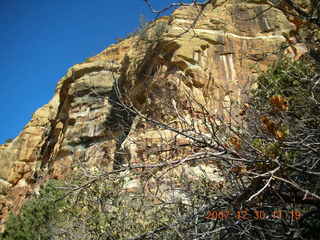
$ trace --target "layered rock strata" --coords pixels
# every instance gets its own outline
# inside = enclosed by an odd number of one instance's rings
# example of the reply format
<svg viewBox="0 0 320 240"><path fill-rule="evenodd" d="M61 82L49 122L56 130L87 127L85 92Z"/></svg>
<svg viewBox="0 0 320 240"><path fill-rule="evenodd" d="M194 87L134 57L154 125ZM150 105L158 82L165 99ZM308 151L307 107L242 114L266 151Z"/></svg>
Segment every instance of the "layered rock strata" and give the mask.
<svg viewBox="0 0 320 240"><path fill-rule="evenodd" d="M167 130L160 130L118 105L117 88L121 91L123 98L148 117L170 123L179 120L175 113L177 107L185 119L197 119L196 110L199 105L205 106L215 116L227 119L231 115L225 111L243 102L259 69L263 70L277 58L277 49L285 40L282 33L291 31L294 27L279 10L272 9L264 11L268 6L251 3L243 4L236 0L212 1L199 16L200 6L180 7L169 17L163 17L150 24L142 37L140 33L111 46L85 62L71 67L65 76L59 80L55 93L51 101L34 113L31 120L12 142L0 146L1 208L2 224L9 210L18 211L26 197L48 178L61 178L76 171L79 162L90 168L111 170L129 163L158 163L164 155L158 154L157 149L163 145L163 139L169 145L173 140L184 145L188 140ZM200 165L182 166L175 171L177 175L184 173L189 178L197 178L205 171L213 180L222 181L217 166ZM127 183L128 191L140 188L140 178ZM172 160L183 157L187 150L175 155ZM171 180L169 175L168 181L162 185L164 190ZM190 112L190 97L194 102Z"/></svg>

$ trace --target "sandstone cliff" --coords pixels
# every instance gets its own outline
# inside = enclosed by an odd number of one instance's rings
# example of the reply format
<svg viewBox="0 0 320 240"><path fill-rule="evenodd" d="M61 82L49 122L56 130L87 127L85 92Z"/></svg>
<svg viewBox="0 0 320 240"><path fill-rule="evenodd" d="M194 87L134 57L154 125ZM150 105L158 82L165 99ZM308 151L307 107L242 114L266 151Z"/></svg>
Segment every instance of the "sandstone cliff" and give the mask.
<svg viewBox="0 0 320 240"><path fill-rule="evenodd" d="M59 80L52 100L34 113L32 119L12 142L0 146L1 186L0 198L2 223L10 210L18 211L26 197L48 178L61 178L77 170L79 162L90 168L114 169L124 164L143 162L158 162L160 157L156 150L164 138L168 143L176 137L168 130L159 130L133 114L122 109L116 103L118 97L115 90L119 87L125 99L129 101L140 111L150 117L164 122L176 124L179 120L172 112L177 106L186 119L196 119L195 111L189 111L188 100L191 96L196 102L206 106L216 116L228 119L229 115L224 111L233 105L238 106L243 102L259 67L262 71L277 58L277 49L285 40L282 34L295 28L281 11L272 9L261 14L268 6L251 3L241 4L237 0L214 1L205 8L197 21L195 19L199 12L199 7L180 7L169 17L163 17L150 24L143 36L139 35L131 37L111 46L85 62L71 67L63 78ZM200 173L196 165L180 171L189 171L190 178ZM211 167L205 170L219 180L217 168ZM141 187L138 180L127 184L129 190ZM177 141L182 145L187 140L180 137ZM184 155L181 151L175 158Z"/></svg>

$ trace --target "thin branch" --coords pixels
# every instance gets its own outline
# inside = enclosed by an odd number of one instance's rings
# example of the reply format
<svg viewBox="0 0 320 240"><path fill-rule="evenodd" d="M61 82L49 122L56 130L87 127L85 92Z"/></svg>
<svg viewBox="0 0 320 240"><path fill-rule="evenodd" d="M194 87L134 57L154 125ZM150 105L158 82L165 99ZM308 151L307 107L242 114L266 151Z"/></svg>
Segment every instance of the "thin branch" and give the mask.
<svg viewBox="0 0 320 240"><path fill-rule="evenodd" d="M106 172L95 177L91 180L82 185L73 188L68 192L61 197L55 200L55 202L57 202L63 199L69 195L73 192L87 188L97 181L102 179L103 178L113 174L118 174L118 173L132 170L137 169L149 169L166 167L171 166L175 166L188 162L193 161L197 161L206 159L208 157L217 157L221 155L225 154L225 151L221 152L218 152L214 154L212 152L210 155L205 152L196 153L192 155L182 159L174 161L161 163L157 164L152 164L148 165L140 164L133 165L112 171Z"/></svg>
<svg viewBox="0 0 320 240"><path fill-rule="evenodd" d="M271 181L273 176L271 175L266 184L257 192L250 197L247 201L248 202L249 202L254 198L256 197L266 189L269 185Z"/></svg>
<svg viewBox="0 0 320 240"><path fill-rule="evenodd" d="M272 177L275 179L277 179L283 182L287 183L297 189L303 192L308 195L310 195L315 198L319 200L320 200L320 198L317 194L310 192L307 190L301 187L297 184L286 179L280 177L274 176Z"/></svg>

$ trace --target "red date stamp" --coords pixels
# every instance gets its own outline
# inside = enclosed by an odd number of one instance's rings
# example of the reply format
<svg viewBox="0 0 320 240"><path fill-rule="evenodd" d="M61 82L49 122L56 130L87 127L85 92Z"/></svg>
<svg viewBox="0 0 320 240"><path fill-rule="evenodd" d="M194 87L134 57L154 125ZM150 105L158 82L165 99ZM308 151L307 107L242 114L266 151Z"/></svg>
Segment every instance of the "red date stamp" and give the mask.
<svg viewBox="0 0 320 240"><path fill-rule="evenodd" d="M247 220L252 219L256 220L271 219L285 219L283 218L294 220L298 220L301 218L302 214L300 211L296 210L287 210L289 211L281 210L274 210L270 212L269 212L262 210L252 210L244 209L242 210L233 211L229 210L219 210L209 211L207 216L203 217L206 219L217 220L225 220L230 218L234 218L238 220Z"/></svg>

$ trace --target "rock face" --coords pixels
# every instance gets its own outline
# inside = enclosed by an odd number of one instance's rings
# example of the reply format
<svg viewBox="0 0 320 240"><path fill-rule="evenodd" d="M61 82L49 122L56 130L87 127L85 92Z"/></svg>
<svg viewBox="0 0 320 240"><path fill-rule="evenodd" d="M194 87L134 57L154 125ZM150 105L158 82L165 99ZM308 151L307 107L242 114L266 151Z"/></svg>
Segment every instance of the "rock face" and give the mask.
<svg viewBox="0 0 320 240"><path fill-rule="evenodd" d="M190 98L210 109L213 115L226 119L231 116L224 111L234 104L238 105L243 102L254 78L257 74L257 67L263 70L277 58L277 48L286 40L281 34L295 28L280 11L273 9L263 12L268 6L251 3L242 4L236 0L214 1L205 7L198 18L200 6L180 7L169 17L163 17L150 24L144 33L131 37L109 47L102 52L83 63L71 67L63 78L59 80L54 96L50 102L35 112L32 119L12 142L0 146L1 224L10 210L18 211L26 197L48 178L61 178L77 170L78 163L82 163L91 168L100 168L111 170L128 163L156 163L164 156L156 152L163 145L163 138L168 144L173 139L183 145L187 140L167 130L160 130L117 105L116 89L120 89L123 97L140 111L150 117L165 122L178 122L175 112L176 107L186 119L197 119L196 110L198 105L194 103L194 110L190 111L188 103ZM185 173L187 177L196 178L204 171L220 182L217 167L198 166L177 168L177 174ZM128 190L139 188L139 178L127 184ZM184 153L179 151L172 160L183 157Z"/></svg>

